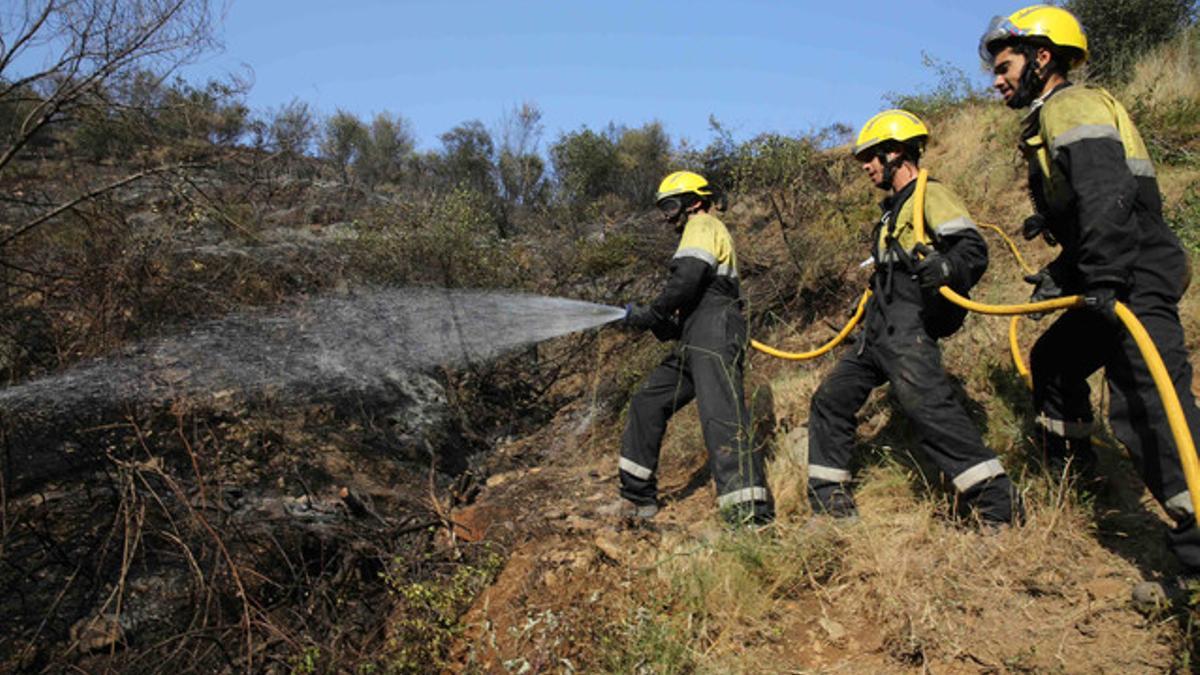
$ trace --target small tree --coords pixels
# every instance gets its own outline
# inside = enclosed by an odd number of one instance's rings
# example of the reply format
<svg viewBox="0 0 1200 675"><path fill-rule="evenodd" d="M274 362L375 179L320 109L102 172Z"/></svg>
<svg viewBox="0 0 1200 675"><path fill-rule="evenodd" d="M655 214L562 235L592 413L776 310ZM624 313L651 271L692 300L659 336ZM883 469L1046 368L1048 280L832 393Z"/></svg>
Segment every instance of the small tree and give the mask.
<svg viewBox="0 0 1200 675"><path fill-rule="evenodd" d="M458 125L439 137L443 145L443 173L448 183L465 186L482 194L495 195L495 184L493 180L493 163L494 145L490 134L480 121L472 120Z"/></svg>
<svg viewBox="0 0 1200 675"><path fill-rule="evenodd" d="M565 199L576 208L583 207L585 203L603 195L612 192L615 188L619 165L615 143L609 135L593 131L585 126L579 130L562 134L550 148L549 152L557 181Z"/></svg>
<svg viewBox="0 0 1200 675"><path fill-rule="evenodd" d="M1067 0L1064 6L1082 22L1087 35L1089 51L1089 72L1100 80L1123 81L1128 73L1128 68L1138 56L1150 48L1169 39L1196 20L1196 0Z"/></svg>
<svg viewBox="0 0 1200 675"><path fill-rule="evenodd" d="M540 200L544 193L544 162L538 154L538 148L543 130L541 122L542 112L535 104L527 102L515 108L501 120L500 147L497 160L498 180L501 196L507 205L529 205Z"/></svg>
<svg viewBox="0 0 1200 675"><path fill-rule="evenodd" d="M270 114L268 125L268 147L288 159L298 158L308 153L316 136L317 127L314 117L307 103L295 99L279 107Z"/></svg>
<svg viewBox="0 0 1200 675"><path fill-rule="evenodd" d="M365 145L356 165L359 173L368 185L374 186L381 182L397 180L403 172L405 164L413 155L415 142L410 123L403 116L386 113L378 113L372 121Z"/></svg>
<svg viewBox="0 0 1200 675"><path fill-rule="evenodd" d="M323 132L319 147L321 157L333 163L338 170L344 183L350 184L350 167L359 157L368 139L368 133L364 124L353 114L339 109L325 121Z"/></svg>
<svg viewBox="0 0 1200 675"><path fill-rule="evenodd" d="M651 122L638 129L622 129L616 144L616 156L618 168L617 193L636 207L642 207L652 203L658 184L669 170L671 143L660 122Z"/></svg>

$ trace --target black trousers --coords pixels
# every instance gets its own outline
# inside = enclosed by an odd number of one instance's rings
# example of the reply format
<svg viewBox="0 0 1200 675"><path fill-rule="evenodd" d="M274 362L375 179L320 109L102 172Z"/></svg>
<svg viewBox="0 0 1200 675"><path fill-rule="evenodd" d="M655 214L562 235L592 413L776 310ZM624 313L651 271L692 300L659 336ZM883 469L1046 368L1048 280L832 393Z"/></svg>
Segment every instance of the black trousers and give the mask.
<svg viewBox="0 0 1200 675"><path fill-rule="evenodd" d="M1045 444L1053 443L1057 437L1077 437L1088 434L1093 417L1087 377L1103 366L1111 397L1109 419L1115 436L1127 447L1144 483L1177 524L1168 534L1168 543L1180 560L1194 571L1200 571L1200 532L1196 526L1186 481L1162 403L1142 355L1127 330L1085 310L1068 310L1036 341L1031 354L1031 370L1034 386L1034 401ZM1191 391L1192 374L1177 308L1178 294L1143 283L1131 294L1128 305L1143 324L1158 349L1172 381L1194 440L1200 427L1200 414Z"/></svg>
<svg viewBox="0 0 1200 675"><path fill-rule="evenodd" d="M889 326L869 321L865 345L841 358L812 397L809 422L809 496L815 511L848 516L856 511L848 488L852 477L849 470L857 425L856 415L873 388L890 382L895 396L917 431L921 449L952 481L964 504L975 510L982 519L992 522L1008 522L1013 519L1014 497L1012 485L996 455L983 444L981 436L956 397L942 364L939 346L916 321Z"/></svg>
<svg viewBox="0 0 1200 675"><path fill-rule="evenodd" d="M697 403L711 472L716 484L719 506L723 509L750 508L755 516L770 516L773 509L765 478L762 453L754 451L750 436L751 425L744 398L743 372L746 338L745 322L734 303L723 303L717 307L697 309L685 323L680 344L651 373L632 399L622 442L620 465L621 496L640 504L654 503L657 498L657 472L662 439L668 422L675 412L694 399Z"/></svg>

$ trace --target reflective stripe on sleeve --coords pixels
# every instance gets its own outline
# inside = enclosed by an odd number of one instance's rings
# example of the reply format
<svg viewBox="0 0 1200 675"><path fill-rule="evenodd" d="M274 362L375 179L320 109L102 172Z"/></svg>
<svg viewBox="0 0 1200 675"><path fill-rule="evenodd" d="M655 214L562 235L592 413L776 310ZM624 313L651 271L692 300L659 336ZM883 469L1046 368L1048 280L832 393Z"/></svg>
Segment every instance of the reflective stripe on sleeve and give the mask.
<svg viewBox="0 0 1200 675"><path fill-rule="evenodd" d="M982 482L1005 474L1004 468L998 459L992 459L980 463L962 472L953 479L953 483L957 491L961 493Z"/></svg>
<svg viewBox="0 0 1200 675"><path fill-rule="evenodd" d="M810 480L814 479L841 483L851 481L851 475L848 470L840 469L814 464L810 464L808 470L808 475Z"/></svg>
<svg viewBox="0 0 1200 675"><path fill-rule="evenodd" d="M737 278L737 270L732 265L726 264L717 265L717 276L720 276L732 278Z"/></svg>
<svg viewBox="0 0 1200 675"><path fill-rule="evenodd" d="M959 216L938 225L933 229L939 236L945 236L968 230L978 231L978 227L970 218L963 216Z"/></svg>
<svg viewBox="0 0 1200 675"><path fill-rule="evenodd" d="M711 252L701 248L690 247L678 249L673 258L689 257L698 259L713 267L717 267L717 257Z"/></svg>
<svg viewBox="0 0 1200 675"><path fill-rule="evenodd" d="M1194 514L1194 509L1189 492L1186 490L1177 494L1170 498L1164 503L1164 507L1169 511L1180 512L1190 514Z"/></svg>
<svg viewBox="0 0 1200 675"><path fill-rule="evenodd" d="M1079 125L1064 132L1055 137L1051 144L1052 152L1056 155L1063 147L1082 140L1101 139L1110 139L1121 143L1122 139L1119 131L1116 127L1104 124L1096 125Z"/></svg>
<svg viewBox="0 0 1200 675"><path fill-rule="evenodd" d="M752 487L741 489L722 495L718 499L718 504L719 508L724 508L742 503L758 501L763 502L768 501L768 493L766 487Z"/></svg>
<svg viewBox="0 0 1200 675"><path fill-rule="evenodd" d="M653 470L640 465L622 456L619 461L619 467L621 471L624 471L642 480L647 480L653 476Z"/></svg>
<svg viewBox="0 0 1200 675"><path fill-rule="evenodd" d="M1155 169L1152 160L1146 159L1126 158L1126 163L1132 175L1139 177L1156 177Z"/></svg>
<svg viewBox="0 0 1200 675"><path fill-rule="evenodd" d="M1068 421L1051 418L1042 412L1035 420L1036 423L1049 433L1065 438L1088 438L1092 430L1092 421Z"/></svg>

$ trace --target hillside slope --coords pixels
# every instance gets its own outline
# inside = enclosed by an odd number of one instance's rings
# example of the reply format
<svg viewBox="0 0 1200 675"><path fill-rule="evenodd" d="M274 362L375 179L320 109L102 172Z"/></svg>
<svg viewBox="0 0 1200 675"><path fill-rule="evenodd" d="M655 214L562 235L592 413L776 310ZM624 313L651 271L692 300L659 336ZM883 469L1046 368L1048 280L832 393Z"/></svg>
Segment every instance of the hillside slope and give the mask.
<svg viewBox="0 0 1200 675"><path fill-rule="evenodd" d="M629 396L669 347L614 327L580 332L491 359L473 358L465 347L459 289L516 291L616 305L652 297L676 237L644 208L655 180L676 166L698 169L734 193L730 211L754 337L793 350L829 340L867 279L861 266L880 196L845 152L841 126L799 137L767 132L738 144L716 122L710 146L673 145L660 123L563 133L544 158L533 151L516 164L537 171L529 192L501 190L506 155L488 151L480 122L457 129L480 144L397 154L387 175L229 135L215 144L203 125L183 135L133 134L117 153L88 145L126 123L153 128L190 107L99 109L108 116L56 126L1 173L0 376L0 669L6 672L837 672L1156 672L1194 669L1194 627L1188 614L1140 617L1127 604L1131 583L1175 571L1161 540L1160 514L1118 449L1103 452L1110 481L1090 497L1060 487L1031 460L1029 395L1008 358L1007 321L974 315L943 350L966 406L1025 493L1029 523L988 538L950 520L952 491L912 448L913 432L884 388L861 410L857 470L862 521L850 528L810 526L805 494L808 400L837 355L795 364L751 352L747 378L757 441L767 452L779 521L762 532L726 532L719 523L696 414L681 410L667 435L660 481L666 506L655 522L638 527L595 515L617 492L617 451ZM1145 59L1123 90L1157 161L1169 219L1193 254L1200 246L1200 51L1194 31ZM976 218L1014 234L1029 209L1015 139L1018 116L992 101L912 98L935 132L925 165L965 197ZM993 266L973 296L995 302L1022 300L1030 292L1003 241L988 231ZM455 328L442 346L464 357L429 369L405 350L431 346L405 323ZM1200 299L1193 290L1181 307L1193 356L1200 336ZM1041 243L1018 242L1035 266L1054 253ZM492 318L542 323L496 301ZM379 298L428 295L449 288L432 306ZM1044 325L1024 320L1019 338L1026 349ZM175 156L197 160L145 171Z"/></svg>
<svg viewBox="0 0 1200 675"><path fill-rule="evenodd" d="M857 479L862 520L851 527L810 527L805 493L806 415L810 396L835 357L795 365L752 353L748 378L759 430L773 454L768 473L780 513L777 524L763 532L726 532L720 527L694 409L679 412L665 440L661 491L666 506L653 523L640 527L595 516L594 508L616 494L616 464L622 418L599 403L617 382L628 388L664 348L616 333L601 333L589 374L569 384L577 400L537 434L503 446L489 461L495 470L475 503L452 514L465 540L494 537L505 545L508 563L466 614L451 668L497 672L1160 672L1193 670L1193 616L1142 617L1128 603L1132 584L1176 570L1162 540L1163 515L1139 482L1127 457L1105 433L1101 464L1109 479L1095 495L1082 495L1046 477L1032 460L1030 399L1008 356L1007 320L972 315L962 331L944 344L945 361L990 446L998 451L1026 497L1028 523L990 537L951 522L948 485L912 450L913 434L884 388L861 411ZM967 102L933 118L934 140L924 166L964 196L976 217L1016 236L1028 207L1016 138L1017 115L997 104ZM1193 37L1144 60L1134 81L1118 96L1139 102L1135 112L1156 151L1167 210L1186 242L1196 220L1197 54ZM875 195L854 169L843 166L834 178L848 219L782 223L763 200L738 205L728 214L747 262L763 270L790 264L788 252L802 236L835 242L824 265L842 308L866 281L853 263L866 252L865 231ZM788 348L807 348L827 340L845 319L826 302L814 310L800 293L781 304L759 300L780 297L766 273L746 279L751 304L777 306L783 317L757 316L758 338ZM973 295L984 302L1017 302L1030 291L1003 240L989 233L992 267ZM1200 364L1200 298L1193 289L1181 306L1194 368ZM1047 263L1053 250L1016 239L1032 265ZM1019 331L1025 350L1045 324L1024 320ZM1103 386L1095 379L1095 404L1104 407Z"/></svg>

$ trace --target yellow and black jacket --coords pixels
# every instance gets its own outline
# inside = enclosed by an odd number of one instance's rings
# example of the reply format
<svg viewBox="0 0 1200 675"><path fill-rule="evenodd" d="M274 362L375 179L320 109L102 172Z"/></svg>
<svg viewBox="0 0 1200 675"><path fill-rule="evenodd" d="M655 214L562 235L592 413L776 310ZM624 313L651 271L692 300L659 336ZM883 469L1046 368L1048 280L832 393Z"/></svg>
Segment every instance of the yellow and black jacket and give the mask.
<svg viewBox="0 0 1200 675"><path fill-rule="evenodd" d="M670 266L670 277L664 289L649 306L661 317L676 318L683 323L701 306L724 307L735 303L741 298L736 257L732 239L725 225L718 219L705 212L689 216Z"/></svg>
<svg viewBox="0 0 1200 675"><path fill-rule="evenodd" d="M1034 104L1024 123L1021 146L1029 162L1030 191L1036 210L1047 218L1051 232L1064 249L1050 271L1067 293L1107 284L1127 293L1136 275L1164 276L1162 281L1173 287L1178 281L1165 278L1186 267L1178 240L1163 221L1161 198L1153 166L1143 140L1125 108L1104 89L1065 83Z"/></svg>
<svg viewBox="0 0 1200 675"><path fill-rule="evenodd" d="M871 281L874 294L867 319L868 327L874 322L880 322L894 334L897 328L906 333L915 329L918 320L928 334L934 338L944 337L956 331L965 317L965 311L951 304L935 292L923 292L913 277L916 261L913 250L917 244L913 225L914 205L913 194L918 181L914 180L881 203L882 215L874 230L872 255L875 261L875 272ZM988 265L987 246L961 199L941 183L931 180L926 184L925 205L925 221L928 225L927 233L936 249L950 261L952 267L951 288L964 295L981 279Z"/></svg>

